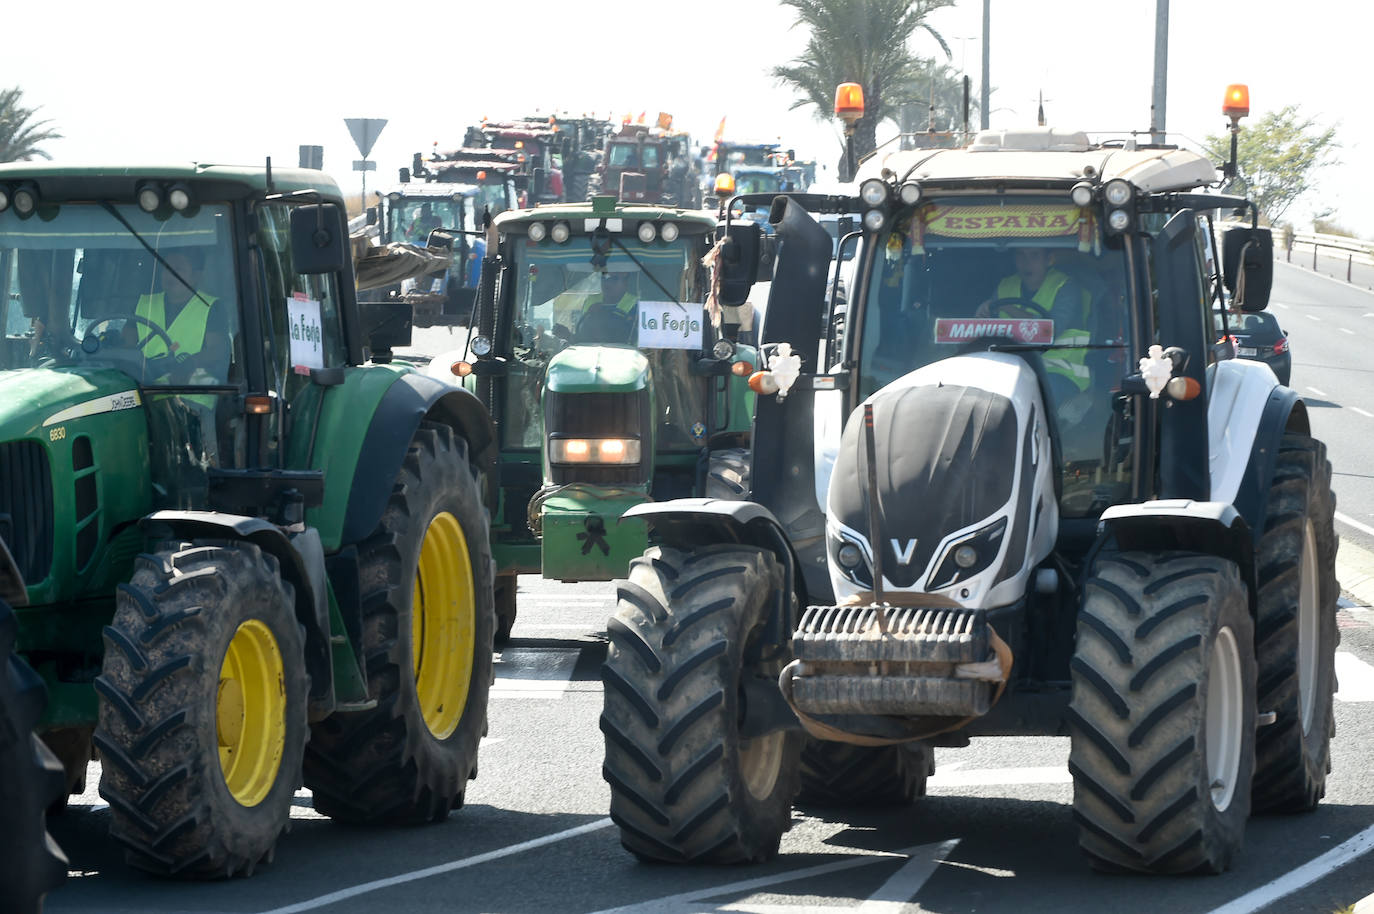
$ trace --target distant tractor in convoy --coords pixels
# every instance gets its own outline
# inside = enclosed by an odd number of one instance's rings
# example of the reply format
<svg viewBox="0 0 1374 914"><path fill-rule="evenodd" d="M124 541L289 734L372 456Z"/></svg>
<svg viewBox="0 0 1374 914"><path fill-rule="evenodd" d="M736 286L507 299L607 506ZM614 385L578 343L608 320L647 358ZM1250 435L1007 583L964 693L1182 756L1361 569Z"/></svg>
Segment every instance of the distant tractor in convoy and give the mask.
<svg viewBox="0 0 1374 914"><path fill-rule="evenodd" d="M626 124L619 132L606 140L602 157L588 188L588 198L600 194L612 194L625 203L659 204L693 209L701 207L700 173L691 155L692 147L688 135L659 128Z"/></svg>
<svg viewBox="0 0 1374 914"><path fill-rule="evenodd" d="M100 793L110 805L110 828L131 864L159 875L206 878L247 875L271 858L303 782L323 815L354 823L431 823L461 805L485 728L494 620L488 509L496 442L488 413L473 395L389 359L410 323L406 305L357 303L340 192L322 172L193 165L180 168L0 166L0 327L0 596L0 639L47 684L48 708L32 725L61 762L61 793L80 792L93 754L101 761ZM21 851L37 867L51 862L31 844ZM19 779L48 802L34 775L20 771Z"/></svg>
<svg viewBox="0 0 1374 914"><path fill-rule="evenodd" d="M497 576L498 641L508 637L516 615L516 574L529 571L563 581L612 580L647 546L644 523L620 520L629 507L656 499L696 496L739 497L746 489L748 433L753 397L745 381L757 358L752 347L734 344L730 320L712 321L705 305L709 291L708 272L700 263L714 243L715 218L706 212L621 203L607 196L586 203L549 206L503 214L495 222L475 331L465 350L434 359L430 372L451 380L456 372L495 415L500 444L499 505L492 527Z"/></svg>
<svg viewBox="0 0 1374 914"><path fill-rule="evenodd" d="M653 544L620 584L604 680L605 773L623 846L646 860L721 862L761 860L776 854L797 786L807 804L907 803L923 794L936 746L966 746L972 736L1068 734L1079 845L1096 869L1157 873L1222 872L1236 859L1249 813L1310 811L1322 798L1331 761L1337 586L1330 464L1301 398L1262 363L1232 358L1218 314L1263 312L1272 286L1272 241L1248 199L1200 192L1218 180L1213 162L1173 146L1090 142L1086 134L1039 128L982 132L968 149L893 153L863 166L855 196L796 195L770 203L771 237L753 223L731 223L720 257L722 303L741 302L755 279L762 248L777 248L761 347L769 367L755 376L751 490L746 500L658 502L625 513L650 525ZM824 306L834 243L815 215L855 216L862 227L842 326ZM1241 210L1249 222L1218 233L1215 213ZM1246 106L1227 102L1233 130Z"/></svg>

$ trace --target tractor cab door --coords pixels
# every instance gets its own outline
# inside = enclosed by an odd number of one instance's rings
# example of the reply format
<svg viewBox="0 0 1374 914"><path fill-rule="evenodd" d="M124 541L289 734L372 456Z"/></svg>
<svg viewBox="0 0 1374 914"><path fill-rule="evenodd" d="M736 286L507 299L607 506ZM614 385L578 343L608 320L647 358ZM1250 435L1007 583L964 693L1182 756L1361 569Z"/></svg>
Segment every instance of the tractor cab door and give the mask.
<svg viewBox="0 0 1374 914"><path fill-rule="evenodd" d="M262 465L302 469L311 468L316 451L312 438L317 414L336 379L330 369L342 369L347 363L338 275L333 272L306 274L296 272L292 264L290 221L293 205L283 202L268 202L257 207L259 272L263 305L263 361L267 368L269 390L275 394L281 411L263 441Z"/></svg>

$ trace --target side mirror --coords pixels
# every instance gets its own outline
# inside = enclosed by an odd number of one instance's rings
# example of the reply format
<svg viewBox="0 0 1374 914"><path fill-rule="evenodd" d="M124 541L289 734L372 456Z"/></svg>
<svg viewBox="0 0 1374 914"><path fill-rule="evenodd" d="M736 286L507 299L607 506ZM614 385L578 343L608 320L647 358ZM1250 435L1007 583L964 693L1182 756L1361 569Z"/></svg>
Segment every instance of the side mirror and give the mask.
<svg viewBox="0 0 1374 914"><path fill-rule="evenodd" d="M292 211L290 219L291 250L293 269L300 274L310 275L342 271L346 267L347 236L339 207L331 203L298 206Z"/></svg>
<svg viewBox="0 0 1374 914"><path fill-rule="evenodd" d="M366 225L370 226L378 224L378 212L377 207L369 207L366 211Z"/></svg>
<svg viewBox="0 0 1374 914"><path fill-rule="evenodd" d="M759 224L752 222L732 222L728 227L728 232L716 265L721 275L719 303L728 306L739 306L747 301L753 285L757 278L760 258L762 229Z"/></svg>
<svg viewBox="0 0 1374 914"><path fill-rule="evenodd" d="M1257 312L1266 309L1271 292L1273 277L1273 243L1271 230L1267 228L1232 228L1225 233L1223 247L1223 281L1239 307L1246 312Z"/></svg>
<svg viewBox="0 0 1374 914"><path fill-rule="evenodd" d="M411 170L405 167L400 167L398 173L398 177L399 183L405 184L410 182L411 178Z"/></svg>

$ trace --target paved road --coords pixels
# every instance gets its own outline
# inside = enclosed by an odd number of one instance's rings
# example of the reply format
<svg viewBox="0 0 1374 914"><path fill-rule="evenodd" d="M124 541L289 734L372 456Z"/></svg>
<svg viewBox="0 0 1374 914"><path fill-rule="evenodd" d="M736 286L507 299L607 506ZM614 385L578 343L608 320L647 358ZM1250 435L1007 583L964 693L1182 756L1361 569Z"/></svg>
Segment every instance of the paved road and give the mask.
<svg viewBox="0 0 1374 914"><path fill-rule="evenodd" d="M1244 854L1232 871L1216 878L1164 879L1095 876L1076 850L1064 738L984 739L963 750L940 750L929 797L912 808L861 813L798 810L777 861L753 868L682 868L636 864L622 849L606 816L609 794L601 778L600 670L611 603L608 585L563 585L523 577L515 641L500 656L479 778L469 789L466 808L435 827L361 830L322 820L303 790L274 864L251 879L212 884L160 883L127 869L104 834L109 814L92 787L54 826L73 862L73 878L49 899L49 912L231 912L247 914L495 911L672 911L1057 912L1067 910L1135 912L1332 912L1374 892L1374 782L1367 776L1374 735L1374 611L1345 602L1339 618L1342 632L1333 770L1325 803L1312 815L1251 820ZM1374 296L1280 263L1276 275L1275 312L1293 334L1294 382L1310 400L1317 432L1330 443L1342 513L1374 531L1374 472L1365 450L1374 428L1374 395L1364 354L1374 329ZM1370 532L1343 522L1346 543L1374 542Z"/></svg>

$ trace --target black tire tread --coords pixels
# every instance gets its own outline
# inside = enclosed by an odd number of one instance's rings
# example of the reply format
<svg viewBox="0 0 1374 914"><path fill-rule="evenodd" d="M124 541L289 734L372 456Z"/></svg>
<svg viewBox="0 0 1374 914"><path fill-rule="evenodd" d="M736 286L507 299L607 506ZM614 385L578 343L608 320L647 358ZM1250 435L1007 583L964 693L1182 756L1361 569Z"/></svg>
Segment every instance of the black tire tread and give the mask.
<svg viewBox="0 0 1374 914"><path fill-rule="evenodd" d="M926 794L927 778L934 773L934 755L927 744L906 744L878 747L860 746L808 738L803 747L800 759L801 788L797 801L798 806L841 807L910 805Z"/></svg>

